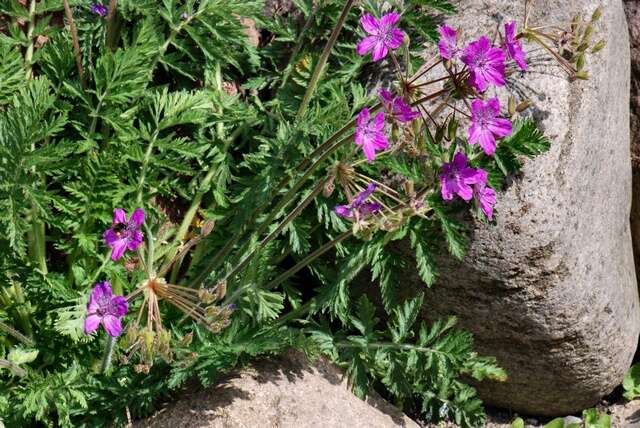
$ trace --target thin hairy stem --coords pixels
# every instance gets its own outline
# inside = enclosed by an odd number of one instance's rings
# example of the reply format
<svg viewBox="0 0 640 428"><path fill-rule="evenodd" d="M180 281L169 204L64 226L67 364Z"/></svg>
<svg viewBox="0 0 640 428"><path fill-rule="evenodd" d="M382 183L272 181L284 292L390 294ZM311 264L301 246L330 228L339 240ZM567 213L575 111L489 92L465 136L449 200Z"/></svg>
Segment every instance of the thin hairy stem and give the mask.
<svg viewBox="0 0 640 428"><path fill-rule="evenodd" d="M356 0L348 0L345 4L329 39L322 52L308 85L304 96L296 116L296 124L300 121L304 115L317 86L320 80L321 74L326 64L332 50L337 40L338 36L355 1Z"/></svg>
<svg viewBox="0 0 640 428"><path fill-rule="evenodd" d="M66 18L69 24L70 29L75 60L78 73L81 83L82 87L86 90L88 86L84 76L84 71L82 63L82 55L79 40L77 28L69 5L68 0L63 0L63 4Z"/></svg>

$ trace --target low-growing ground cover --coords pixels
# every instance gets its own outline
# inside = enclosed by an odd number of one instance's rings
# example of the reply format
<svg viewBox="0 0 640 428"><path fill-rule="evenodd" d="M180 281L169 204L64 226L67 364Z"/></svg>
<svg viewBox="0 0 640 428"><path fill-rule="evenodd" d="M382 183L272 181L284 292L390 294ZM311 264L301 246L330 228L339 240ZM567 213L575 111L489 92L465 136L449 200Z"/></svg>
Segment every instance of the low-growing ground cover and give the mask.
<svg viewBox="0 0 640 428"><path fill-rule="evenodd" d="M586 78L585 60L603 46L591 33L599 13L566 26L561 32L512 21L476 40L464 40L460 31L440 22L455 9L444 0L419 0L384 6L374 1L281 2L206 0L113 0L109 3L4 0L0 5L3 32L0 36L0 308L1 368L0 412L6 425L91 426L118 425L151 412L155 402L194 378L211 385L225 373L259 355L276 354L295 346L311 355L324 354L345 368L359 397L375 386L408 412L431 421L451 420L465 427L483 424L484 408L466 378L504 380L506 375L491 358L476 355L471 335L456 328L454 318L426 324L417 317L425 302L420 291L407 298L397 271L406 264L388 243L407 239L415 254L417 270L428 287L437 279L436 253L463 258L466 239L463 216L489 222L498 221L497 198L506 177L518 173L522 157L540 155L550 143L522 113L529 103L511 96L501 103L494 91L505 91L506 78L527 68L524 40L537 44L564 67L569 79ZM378 299L355 294L348 285L364 269L370 269Z"/></svg>

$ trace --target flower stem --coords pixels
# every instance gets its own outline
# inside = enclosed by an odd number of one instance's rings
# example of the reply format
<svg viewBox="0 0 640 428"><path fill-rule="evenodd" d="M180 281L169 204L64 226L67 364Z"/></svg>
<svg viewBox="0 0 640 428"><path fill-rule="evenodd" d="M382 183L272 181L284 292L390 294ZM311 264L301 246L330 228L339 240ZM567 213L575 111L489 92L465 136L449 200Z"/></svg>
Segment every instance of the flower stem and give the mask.
<svg viewBox="0 0 640 428"><path fill-rule="evenodd" d="M159 131L156 129L147 148L144 159L142 164L140 176L137 187L137 196L136 200L139 205L143 203L142 198L144 184L146 177L148 166Z"/></svg>
<svg viewBox="0 0 640 428"><path fill-rule="evenodd" d="M107 23L106 40L106 44L109 51L112 51L116 41L115 38L116 31L116 27L117 5L118 4L117 0L110 0L108 8L108 14L106 19Z"/></svg>
<svg viewBox="0 0 640 428"><path fill-rule="evenodd" d="M318 183L312 192L288 215L282 221L276 228L259 243L257 247L243 258L230 272L225 275L224 279L225 281L232 277L242 270L250 261L253 256L260 250L266 247L267 244L277 237L277 236L284 228L288 224L295 219L322 190L325 184L325 180ZM268 225L266 222L262 225ZM272 213L277 212L275 209Z"/></svg>
<svg viewBox="0 0 640 428"><path fill-rule="evenodd" d="M34 45L33 35L35 27L36 13L36 0L31 0L29 8L29 22L27 32L28 46L25 55L25 62L27 69L26 74L26 78L29 79L32 77L32 70L31 63L33 56L35 46Z"/></svg>
<svg viewBox="0 0 640 428"><path fill-rule="evenodd" d="M63 4L65 15L70 27L72 42L74 53L75 60L78 71L79 76L83 89L87 90L87 83L84 77L84 72L82 62L82 55L79 43L78 31L73 18L72 12L69 5L68 0L63 0Z"/></svg>
<svg viewBox="0 0 640 428"><path fill-rule="evenodd" d="M326 243L303 259L294 266L280 275L265 286L265 290L273 289L305 267L332 248L353 234L352 228L351 229L342 233L332 240Z"/></svg>
<svg viewBox="0 0 640 428"><path fill-rule="evenodd" d="M112 362L112 357L116 341L116 337L108 336L101 366L101 373L106 374L110 367Z"/></svg>
<svg viewBox="0 0 640 428"><path fill-rule="evenodd" d="M347 0L330 37L322 52L319 60L315 68L306 90L305 94L297 113L296 118L296 124L300 121L304 115L311 99L320 80L321 74L326 64L332 50L337 40L339 34L345 22L349 12L356 0Z"/></svg>
<svg viewBox="0 0 640 428"><path fill-rule="evenodd" d="M315 19L316 14L319 7L319 3L316 3L314 7L304 25L301 31L297 42L290 56L290 58L284 71L280 88L284 88L289 78L294 67L293 60L294 62L303 44L305 34L308 30Z"/></svg>
<svg viewBox="0 0 640 428"><path fill-rule="evenodd" d="M103 259L102 263L98 269L94 274L90 282L88 283L93 284L102 272L106 266L109 261L111 256L112 250L109 250L105 255Z"/></svg>

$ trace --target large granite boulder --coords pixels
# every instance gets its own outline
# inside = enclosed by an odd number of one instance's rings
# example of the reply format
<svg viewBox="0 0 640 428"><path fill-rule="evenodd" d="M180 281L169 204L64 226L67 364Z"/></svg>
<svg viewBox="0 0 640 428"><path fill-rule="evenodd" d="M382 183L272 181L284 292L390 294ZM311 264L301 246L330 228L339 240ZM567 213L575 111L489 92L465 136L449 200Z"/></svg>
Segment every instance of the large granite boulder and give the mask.
<svg viewBox="0 0 640 428"><path fill-rule="evenodd" d="M249 427L272 428L379 428L396 427L419 428L417 424L399 410L374 393L364 402L352 394L341 371L324 359L311 363L300 353L292 352L283 358L258 361L253 367L237 371L216 386L206 390L199 390L183 396L149 419L138 422L135 427L174 428L245 428Z"/></svg>
<svg viewBox="0 0 640 428"><path fill-rule="evenodd" d="M631 113L630 117L631 131L631 148L633 193L631 215L631 229L636 267L640 267L640 3L636 0L625 0L625 10L628 22L631 50L631 101L630 105Z"/></svg>
<svg viewBox="0 0 640 428"><path fill-rule="evenodd" d="M530 56L530 68L524 78L512 77L508 88L534 101L533 114L553 143L550 152L526 163L522 176L513 178L507 190L498 196L498 226L472 224L472 243L467 257L461 262L444 259L439 282L429 292L424 315L435 318L452 313L459 316L462 326L475 334L478 351L495 357L510 376L506 383L486 382L477 385L486 403L528 414L547 415L565 415L591 406L619 384L634 355L640 327L640 316L629 223L631 196L631 169L629 149L629 44L622 0L538 0L530 2L534 8L531 22L543 25L568 22L577 12L589 16L600 5L604 13L595 29L596 37L606 39L607 47L589 61L590 81L569 82L564 72L539 49ZM464 0L459 3L460 14L450 19L448 23L461 28L469 38L478 36L480 31L493 31L500 20L523 19L524 1L500 0ZM424 288L415 274L408 273L414 288Z"/></svg>

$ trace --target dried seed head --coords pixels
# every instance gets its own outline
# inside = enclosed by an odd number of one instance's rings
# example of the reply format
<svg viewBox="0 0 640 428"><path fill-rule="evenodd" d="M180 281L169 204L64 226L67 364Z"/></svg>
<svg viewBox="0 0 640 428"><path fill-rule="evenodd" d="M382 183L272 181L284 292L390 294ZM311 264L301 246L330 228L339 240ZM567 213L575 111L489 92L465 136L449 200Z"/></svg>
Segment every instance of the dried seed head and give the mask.
<svg viewBox="0 0 640 428"><path fill-rule="evenodd" d="M221 300L225 297L227 288L226 285L226 280L222 279L218 281L216 288L216 298L219 302Z"/></svg>
<svg viewBox="0 0 640 428"><path fill-rule="evenodd" d="M180 346L186 347L190 345L192 343L193 337L193 332L191 332L187 334L179 341Z"/></svg>
<svg viewBox="0 0 640 428"><path fill-rule="evenodd" d="M215 300L215 296L210 289L202 288L201 287L198 291L198 296L201 301L206 304L212 303Z"/></svg>
<svg viewBox="0 0 640 428"><path fill-rule="evenodd" d="M329 198L335 189L335 185L334 183L335 177L331 176L324 184L322 193L323 193L324 198L325 197Z"/></svg>
<svg viewBox="0 0 640 428"><path fill-rule="evenodd" d="M134 371L137 373L141 373L148 374L150 370L150 365L142 363L134 366Z"/></svg>
<svg viewBox="0 0 640 428"><path fill-rule="evenodd" d="M207 220L202 226L201 231L201 235L204 236L208 236L213 230L215 225L215 221L213 220Z"/></svg>

